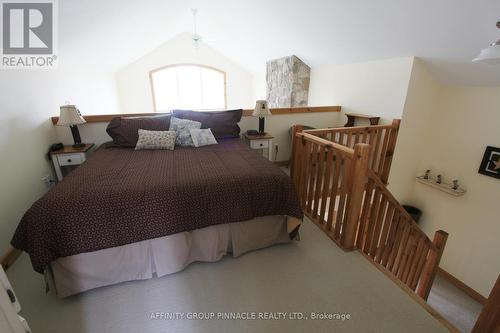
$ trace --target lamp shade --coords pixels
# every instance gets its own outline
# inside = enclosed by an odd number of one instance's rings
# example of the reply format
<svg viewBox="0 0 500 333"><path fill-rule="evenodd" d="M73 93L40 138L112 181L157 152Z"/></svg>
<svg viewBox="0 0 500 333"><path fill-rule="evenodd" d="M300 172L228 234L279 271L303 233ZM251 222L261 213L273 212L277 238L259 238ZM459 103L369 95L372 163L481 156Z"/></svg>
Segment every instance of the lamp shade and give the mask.
<svg viewBox="0 0 500 333"><path fill-rule="evenodd" d="M272 115L268 107L267 101L265 100L259 100L257 101L253 112L252 115L258 117L263 117Z"/></svg>
<svg viewBox="0 0 500 333"><path fill-rule="evenodd" d="M60 107L60 114L59 119L57 123L57 125L62 126L69 126L81 124L86 123L85 119L81 116L80 112L76 107L75 105L65 105Z"/></svg>
<svg viewBox="0 0 500 333"><path fill-rule="evenodd" d="M500 64L500 39L499 41L484 49L480 52L479 56L472 60L474 62L481 62L495 65Z"/></svg>

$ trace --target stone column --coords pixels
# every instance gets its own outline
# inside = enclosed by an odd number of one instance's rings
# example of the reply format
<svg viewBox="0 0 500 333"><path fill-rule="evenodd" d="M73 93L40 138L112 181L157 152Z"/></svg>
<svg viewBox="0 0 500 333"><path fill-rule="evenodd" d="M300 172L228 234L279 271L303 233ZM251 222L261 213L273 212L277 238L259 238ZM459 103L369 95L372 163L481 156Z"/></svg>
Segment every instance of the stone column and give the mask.
<svg viewBox="0 0 500 333"><path fill-rule="evenodd" d="M310 79L310 67L303 62L296 56L290 56L268 61L266 77L267 85L267 99L269 107L273 108L284 107L294 107L307 106L308 102L308 95Z"/></svg>

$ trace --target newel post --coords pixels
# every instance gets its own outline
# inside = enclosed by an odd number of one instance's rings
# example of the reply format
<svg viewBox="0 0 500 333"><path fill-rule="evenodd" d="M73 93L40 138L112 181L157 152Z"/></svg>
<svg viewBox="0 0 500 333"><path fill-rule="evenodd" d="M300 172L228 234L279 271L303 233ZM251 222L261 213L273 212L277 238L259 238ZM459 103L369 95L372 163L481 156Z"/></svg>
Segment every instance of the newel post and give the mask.
<svg viewBox="0 0 500 333"><path fill-rule="evenodd" d="M293 126L292 127L292 145L291 149L292 151L290 161L290 175L294 180L295 171L296 173L298 159L299 155L300 155L298 151L299 147L299 138L297 134L297 133L302 132L304 126L300 125L295 125Z"/></svg>
<svg viewBox="0 0 500 333"><path fill-rule="evenodd" d="M435 232L433 243L437 250L430 250L424 267L418 287L417 294L425 300L427 300L435 278L439 265L446 243L449 234L442 230L439 230Z"/></svg>
<svg viewBox="0 0 500 333"><path fill-rule="evenodd" d="M365 187L367 179L367 175L370 153L370 148L369 144L359 143L354 146L354 152L352 170L349 174L351 184L350 188L346 223L343 230L341 243L345 250L352 250L354 247L359 221L361 213Z"/></svg>
<svg viewBox="0 0 500 333"><path fill-rule="evenodd" d="M390 136L386 153L383 157L385 160L383 166L383 170L381 170L380 178L386 185L388 182L388 180L396 144L401 121L400 119L393 119L392 123L392 127L390 132Z"/></svg>

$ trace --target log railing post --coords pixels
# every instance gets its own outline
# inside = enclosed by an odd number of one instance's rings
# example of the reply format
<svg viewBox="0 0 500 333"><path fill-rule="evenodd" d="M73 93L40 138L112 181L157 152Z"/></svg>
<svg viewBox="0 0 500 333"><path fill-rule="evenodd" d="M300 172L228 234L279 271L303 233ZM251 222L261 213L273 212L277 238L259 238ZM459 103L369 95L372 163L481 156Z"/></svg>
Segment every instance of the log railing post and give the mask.
<svg viewBox="0 0 500 333"><path fill-rule="evenodd" d="M397 138L401 121L400 119L393 119L392 126L389 139L388 146L385 156L381 156L381 159L384 159L383 170L381 170L380 178L386 185L388 182L389 175L396 144L397 142Z"/></svg>
<svg viewBox="0 0 500 333"><path fill-rule="evenodd" d="M295 184L298 191L298 182L300 178L302 161L300 161L304 158L303 153L303 147L305 143L304 138L298 134L300 132L295 132L292 141L293 144L292 149L292 154L290 163L290 176Z"/></svg>
<svg viewBox="0 0 500 333"><path fill-rule="evenodd" d="M367 180L367 176L370 152L370 146L367 144L359 143L354 146L354 152L352 170L349 174L350 189L346 220L343 230L341 239L341 243L345 250L350 250L354 249L355 242L363 200L365 185Z"/></svg>
<svg viewBox="0 0 500 333"><path fill-rule="evenodd" d="M291 155L289 162L290 168L290 174L293 180L294 169L296 167L294 166L297 155L297 150L298 138L296 134L303 131L303 125L293 125L291 129L292 140Z"/></svg>
<svg viewBox="0 0 500 333"><path fill-rule="evenodd" d="M440 230L435 232L433 243L437 250L430 250L422 273L420 282L418 286L417 294L425 300L427 300L435 278L446 242L449 234L442 230Z"/></svg>
<svg viewBox="0 0 500 333"><path fill-rule="evenodd" d="M495 284L474 326L472 333L493 332L500 332L500 275L499 275Z"/></svg>

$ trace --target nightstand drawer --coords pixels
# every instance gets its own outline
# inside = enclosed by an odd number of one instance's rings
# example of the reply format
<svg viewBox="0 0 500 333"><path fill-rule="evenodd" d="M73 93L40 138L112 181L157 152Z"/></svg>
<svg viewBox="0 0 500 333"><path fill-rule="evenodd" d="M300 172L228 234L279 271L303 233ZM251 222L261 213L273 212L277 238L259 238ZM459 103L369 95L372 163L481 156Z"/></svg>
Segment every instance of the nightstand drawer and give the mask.
<svg viewBox="0 0 500 333"><path fill-rule="evenodd" d="M251 140L250 143L250 147L253 149L258 149L263 148L261 149L268 148L269 140L265 139L267 140Z"/></svg>
<svg viewBox="0 0 500 333"><path fill-rule="evenodd" d="M82 163L84 159L81 154L66 154L62 155L57 155L58 162L60 166L78 165Z"/></svg>

